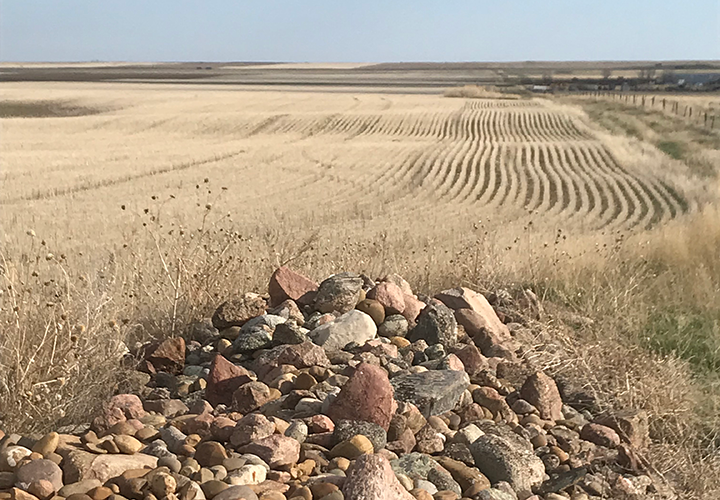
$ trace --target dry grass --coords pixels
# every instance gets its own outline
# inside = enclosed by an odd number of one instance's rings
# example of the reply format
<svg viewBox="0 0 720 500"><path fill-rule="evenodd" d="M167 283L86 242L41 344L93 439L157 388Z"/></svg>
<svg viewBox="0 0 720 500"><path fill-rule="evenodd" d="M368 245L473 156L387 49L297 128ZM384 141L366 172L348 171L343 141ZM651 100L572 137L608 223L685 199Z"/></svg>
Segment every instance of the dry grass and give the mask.
<svg viewBox="0 0 720 500"><path fill-rule="evenodd" d="M6 98L21 101L55 99L106 110L102 114L57 118L13 118L3 120L0 224L3 228L0 309L0 406L4 428L30 431L84 419L105 396L130 383L118 362L124 348L140 340L182 334L190 321L204 317L223 299L246 290L264 291L271 270L285 262L319 280L338 270L361 271L373 276L398 271L420 291L429 293L460 282L484 291L502 287L532 287L543 297L550 313L535 339L549 369L586 381L603 405L644 407L651 413L655 442L650 463L691 497L708 499L720 468L711 456L720 390L710 368L720 357L710 346L716 341L720 279L716 250L720 245L720 217L714 207L718 186L711 176L699 181L681 160L668 160L650 143L602 132L575 106L542 100L508 101L444 99L433 96L253 93L190 87L91 85L4 85ZM676 326L690 316L709 328L692 334ZM712 154L712 150L698 147L696 154Z"/></svg>
<svg viewBox="0 0 720 500"><path fill-rule="evenodd" d="M465 85L465 86L449 89L444 92L444 97L447 97L481 99L519 99L520 95L505 93L498 91L496 87L491 86L469 85Z"/></svg>

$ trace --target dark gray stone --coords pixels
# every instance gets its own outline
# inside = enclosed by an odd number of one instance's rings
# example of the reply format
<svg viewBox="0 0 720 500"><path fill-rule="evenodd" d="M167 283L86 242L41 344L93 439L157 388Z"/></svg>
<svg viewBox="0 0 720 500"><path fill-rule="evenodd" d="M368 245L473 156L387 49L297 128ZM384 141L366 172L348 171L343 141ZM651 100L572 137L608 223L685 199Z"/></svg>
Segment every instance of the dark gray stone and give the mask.
<svg viewBox="0 0 720 500"><path fill-rule="evenodd" d="M277 325L273 335L273 345L294 344L301 344L308 340L306 330L292 322L288 322Z"/></svg>
<svg viewBox="0 0 720 500"><path fill-rule="evenodd" d="M338 312L342 314L352 310L360 300L363 283L363 279L357 275L352 273L339 273L324 280L320 285L314 303L315 309L323 313L327 313Z"/></svg>
<svg viewBox="0 0 720 500"><path fill-rule="evenodd" d="M457 341L457 325L453 311L441 303L433 303L424 308L418 317L416 326L408 333L407 338L412 342L422 339L426 341L429 345L441 344L446 348L454 346Z"/></svg>
<svg viewBox="0 0 720 500"><path fill-rule="evenodd" d="M466 372L446 370L436 371L432 370L416 374L410 374L398 376L392 379L391 383L394 389L396 400L415 404L425 417L441 414L453 409L461 396L470 383L469 377Z"/></svg>
<svg viewBox="0 0 720 500"><path fill-rule="evenodd" d="M437 463L428 455L416 452L412 452L390 462L393 471L397 474L403 474L413 479L427 479L430 470L437 466Z"/></svg>

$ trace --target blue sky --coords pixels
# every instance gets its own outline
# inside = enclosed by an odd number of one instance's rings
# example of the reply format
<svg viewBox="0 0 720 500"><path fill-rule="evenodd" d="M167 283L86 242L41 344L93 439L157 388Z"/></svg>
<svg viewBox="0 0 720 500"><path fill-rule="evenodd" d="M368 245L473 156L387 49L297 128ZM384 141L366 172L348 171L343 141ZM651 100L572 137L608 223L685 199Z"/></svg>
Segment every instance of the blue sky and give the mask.
<svg viewBox="0 0 720 500"><path fill-rule="evenodd" d="M261 0L251 1L211 0L0 0L0 61L287 61L308 62L460 61L720 59L720 0L604 0L600 1L564 0L496 0L491 2L475 0L369 0L353 2L345 0Z"/></svg>

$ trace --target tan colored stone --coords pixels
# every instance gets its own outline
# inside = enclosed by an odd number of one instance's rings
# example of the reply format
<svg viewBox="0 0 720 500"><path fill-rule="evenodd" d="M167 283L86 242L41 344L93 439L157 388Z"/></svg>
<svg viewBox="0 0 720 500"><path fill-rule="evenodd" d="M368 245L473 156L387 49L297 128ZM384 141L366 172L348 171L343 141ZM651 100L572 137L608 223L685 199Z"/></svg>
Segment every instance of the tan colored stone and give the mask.
<svg viewBox="0 0 720 500"><path fill-rule="evenodd" d="M40 454L44 457L46 457L56 451L60 442L60 435L56 432L50 432L37 441L31 450Z"/></svg>

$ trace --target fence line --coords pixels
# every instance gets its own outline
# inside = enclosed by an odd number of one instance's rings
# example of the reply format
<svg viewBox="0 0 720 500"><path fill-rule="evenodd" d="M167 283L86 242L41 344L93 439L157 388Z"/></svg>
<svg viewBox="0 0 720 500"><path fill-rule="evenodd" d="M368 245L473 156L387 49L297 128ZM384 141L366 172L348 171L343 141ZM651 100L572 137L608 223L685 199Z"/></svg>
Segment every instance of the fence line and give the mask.
<svg viewBox="0 0 720 500"><path fill-rule="evenodd" d="M668 114L684 118L689 121L711 130L715 129L716 119L715 109L711 108L707 109L699 107L695 108L689 104L684 104L679 101L673 100L657 95L602 91L581 92L582 96L595 98L597 100L604 99L614 101L618 101L622 103L639 107L653 109L659 109ZM718 126L720 129L720 120L718 120Z"/></svg>

